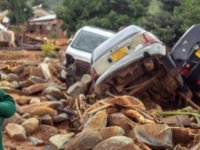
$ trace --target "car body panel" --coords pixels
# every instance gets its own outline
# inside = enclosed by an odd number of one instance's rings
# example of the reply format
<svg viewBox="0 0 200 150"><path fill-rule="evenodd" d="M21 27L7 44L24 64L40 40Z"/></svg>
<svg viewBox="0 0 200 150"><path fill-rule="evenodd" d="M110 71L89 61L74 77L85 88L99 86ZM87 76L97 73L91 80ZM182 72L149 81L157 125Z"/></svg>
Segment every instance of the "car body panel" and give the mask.
<svg viewBox="0 0 200 150"><path fill-rule="evenodd" d="M103 42L109 38L114 35L114 32L100 28L89 26L85 26L83 27L77 31L73 39L68 46L68 47L66 50L66 54L70 55L75 59L90 63L91 63L91 56L94 49ZM95 40L97 41L94 41Z"/></svg>
<svg viewBox="0 0 200 150"><path fill-rule="evenodd" d="M116 72L122 68L127 66L132 63L144 57L144 53L146 52L151 55L166 55L166 49L164 45L155 37L156 41L150 44L144 45L145 41L146 42L143 36L146 32L147 33L153 36L155 36L139 27L131 25L119 32L96 48L93 53L93 61L92 68L94 68L96 72L100 77L97 79L96 84L98 85L115 72ZM117 61L110 61L110 60L115 52L119 50L120 48L124 48L127 49L127 53Z"/></svg>

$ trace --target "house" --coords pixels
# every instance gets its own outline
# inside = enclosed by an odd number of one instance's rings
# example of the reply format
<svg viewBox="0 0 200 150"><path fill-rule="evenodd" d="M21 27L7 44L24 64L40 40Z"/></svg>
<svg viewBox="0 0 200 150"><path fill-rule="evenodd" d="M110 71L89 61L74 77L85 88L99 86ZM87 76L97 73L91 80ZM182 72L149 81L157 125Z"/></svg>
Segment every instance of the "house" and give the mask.
<svg viewBox="0 0 200 150"><path fill-rule="evenodd" d="M27 30L28 34L29 33L40 35L43 36L43 35L48 37L49 38L61 38L65 37L64 33L61 28L62 24L62 22L61 20L57 18L56 14L51 11L48 11L42 8L38 7L37 8L33 8L34 12L34 17L28 21Z"/></svg>

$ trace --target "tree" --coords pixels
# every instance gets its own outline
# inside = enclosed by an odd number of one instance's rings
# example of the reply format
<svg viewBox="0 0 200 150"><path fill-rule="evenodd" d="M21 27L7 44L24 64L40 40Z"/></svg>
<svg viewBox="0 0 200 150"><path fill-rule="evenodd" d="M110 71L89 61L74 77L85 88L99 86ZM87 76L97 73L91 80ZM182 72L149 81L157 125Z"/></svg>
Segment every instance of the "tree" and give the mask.
<svg viewBox="0 0 200 150"><path fill-rule="evenodd" d="M172 47L186 30L188 28L192 25L199 22L200 18L200 1L198 0L159 0L161 3L161 11L155 14L147 16L143 22L140 24L146 29L151 31L159 37L167 46Z"/></svg>
<svg viewBox="0 0 200 150"><path fill-rule="evenodd" d="M4 10L9 10L9 12L8 16L10 19L12 24L17 24L22 23L28 20L32 15L32 9L27 5L26 1L22 0L1 0L0 3L1 9Z"/></svg>
<svg viewBox="0 0 200 150"><path fill-rule="evenodd" d="M149 7L149 0L96 0L65 0L64 3L63 8L60 8L57 12L58 16L62 19L64 20L64 28L71 32L74 32L79 28L85 25L92 25L102 27L113 30L118 30L120 26L122 26L132 24L137 24L141 18L145 16L147 11L146 12L148 5Z"/></svg>

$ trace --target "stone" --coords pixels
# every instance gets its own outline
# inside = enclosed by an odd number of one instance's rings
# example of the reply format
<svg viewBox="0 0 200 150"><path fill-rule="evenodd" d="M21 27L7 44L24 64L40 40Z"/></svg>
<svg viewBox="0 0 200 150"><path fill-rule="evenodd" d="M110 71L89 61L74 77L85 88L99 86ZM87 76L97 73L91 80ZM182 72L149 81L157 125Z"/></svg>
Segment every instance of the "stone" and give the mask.
<svg viewBox="0 0 200 150"><path fill-rule="evenodd" d="M64 149L65 144L67 143L72 136L74 136L74 133L68 133L66 134L58 134L51 137L50 136L49 142L50 140L51 144L55 145L58 149Z"/></svg>
<svg viewBox="0 0 200 150"><path fill-rule="evenodd" d="M30 76L33 76L38 77L42 79L44 78L43 74L41 70L42 69L37 68L39 67L33 66L30 68Z"/></svg>
<svg viewBox="0 0 200 150"><path fill-rule="evenodd" d="M10 136L8 137L10 137L18 141L24 141L28 138L26 136L26 132L24 128L24 127L18 124L13 123L9 123L5 128L6 133Z"/></svg>
<svg viewBox="0 0 200 150"><path fill-rule="evenodd" d="M16 86L11 83L7 81L0 81L0 87L4 87L15 88L15 87Z"/></svg>
<svg viewBox="0 0 200 150"><path fill-rule="evenodd" d="M106 127L107 123L107 114L105 110L97 112L94 116L90 117L89 119L84 126L84 130L87 129L97 129L101 128Z"/></svg>
<svg viewBox="0 0 200 150"><path fill-rule="evenodd" d="M20 114L16 113L12 116L12 117L4 119L4 123L3 127L4 127L8 124L11 123L21 124L24 120Z"/></svg>
<svg viewBox="0 0 200 150"><path fill-rule="evenodd" d="M12 81L11 83L15 89L19 89L20 87L19 82L17 81Z"/></svg>
<svg viewBox="0 0 200 150"><path fill-rule="evenodd" d="M36 118L30 118L26 120L22 123L22 125L26 131L27 135L29 135L35 133L39 127L39 120Z"/></svg>
<svg viewBox="0 0 200 150"><path fill-rule="evenodd" d="M39 146L44 144L44 141L31 136L29 138L28 136L28 141L29 141L35 146Z"/></svg>
<svg viewBox="0 0 200 150"><path fill-rule="evenodd" d="M77 82L70 86L68 90L67 91L68 94L72 96L77 96L84 93L84 91L82 83L78 81L79 82Z"/></svg>
<svg viewBox="0 0 200 150"><path fill-rule="evenodd" d="M50 80L51 78L51 72L50 72L48 64L44 63L42 63L39 65L39 69L40 68L42 72L44 77L46 78L44 79Z"/></svg>
<svg viewBox="0 0 200 150"><path fill-rule="evenodd" d="M73 138L69 140L65 146L64 150L90 150L96 145L103 140L102 136L98 131L94 130L85 130L78 134Z"/></svg>
<svg viewBox="0 0 200 150"><path fill-rule="evenodd" d="M92 79L91 75L87 74L84 74L81 79L81 82L83 86L84 90L85 93L86 91L87 90L89 85L92 81Z"/></svg>
<svg viewBox="0 0 200 150"><path fill-rule="evenodd" d="M63 68L60 73L61 78L65 80L66 78L67 73L66 72Z"/></svg>
<svg viewBox="0 0 200 150"><path fill-rule="evenodd" d="M66 113L62 113L53 117L53 122L55 123L59 123L65 121L69 119L69 117Z"/></svg>
<svg viewBox="0 0 200 150"><path fill-rule="evenodd" d="M31 112L30 112L32 115L43 116L48 114L49 115L53 117L53 116L57 115L57 111L55 109L45 106L40 106L33 108Z"/></svg>
<svg viewBox="0 0 200 150"><path fill-rule="evenodd" d="M40 103L41 102L40 98L34 97L35 98L31 98L29 103L31 104Z"/></svg>
<svg viewBox="0 0 200 150"><path fill-rule="evenodd" d="M57 134L58 134L58 129L55 127L47 125L40 125L40 132L42 132L44 136L43 135L44 139L42 140L47 140L51 137Z"/></svg>
<svg viewBox="0 0 200 150"><path fill-rule="evenodd" d="M53 86L50 86L46 88L43 93L47 95L49 95L53 97L58 100L65 98L65 96L63 92L59 89L58 88Z"/></svg>
<svg viewBox="0 0 200 150"><path fill-rule="evenodd" d="M20 107L21 111L21 113L31 113L34 108L37 108L43 106L54 108L56 109L57 108L61 106L62 104L60 102L56 101L45 101L47 102L36 103L24 106L22 106Z"/></svg>
<svg viewBox="0 0 200 150"><path fill-rule="evenodd" d="M9 75L6 74L1 72L0 75L1 80L4 80L9 81Z"/></svg>
<svg viewBox="0 0 200 150"><path fill-rule="evenodd" d="M104 138L102 139L107 139L114 136L121 136L125 134L125 131L120 127L116 126L112 126L110 127L102 128L98 130L102 136Z"/></svg>
<svg viewBox="0 0 200 150"><path fill-rule="evenodd" d="M21 105L28 104L28 103L30 100L30 98L26 96L22 96L20 97L16 99L15 99L17 103Z"/></svg>
<svg viewBox="0 0 200 150"><path fill-rule="evenodd" d="M20 79L18 75L13 73L9 73L8 76L8 81L10 82L15 81L19 81L19 79Z"/></svg>
<svg viewBox="0 0 200 150"><path fill-rule="evenodd" d="M28 95L30 95L38 93L43 91L47 86L47 84L45 83L37 83L39 84L35 84L26 88L23 88L23 92Z"/></svg>
<svg viewBox="0 0 200 150"><path fill-rule="evenodd" d="M36 84L40 83L44 83L47 81L39 77L33 76L32 76L30 77L26 80L22 81L19 82L20 87L26 87Z"/></svg>
<svg viewBox="0 0 200 150"><path fill-rule="evenodd" d="M39 118L42 125L43 124L49 125L53 126L53 121L51 116L49 115L46 115L42 116Z"/></svg>
<svg viewBox="0 0 200 150"><path fill-rule="evenodd" d="M4 119L4 123L3 127L5 127L7 124L12 123L21 124L24 120L20 114L16 113L12 116L13 117L7 118Z"/></svg>
<svg viewBox="0 0 200 150"><path fill-rule="evenodd" d="M137 123L135 123L126 116L124 114L120 113L116 113L109 115L108 121L108 125L111 126L119 126L123 128L125 132L127 132L133 128L136 124Z"/></svg>
<svg viewBox="0 0 200 150"><path fill-rule="evenodd" d="M48 145L43 148L40 150L59 150L53 145Z"/></svg>
<svg viewBox="0 0 200 150"><path fill-rule="evenodd" d="M114 136L99 143L92 149L95 150L104 150L102 149L107 150L135 150L134 145L134 143L132 139L124 136Z"/></svg>

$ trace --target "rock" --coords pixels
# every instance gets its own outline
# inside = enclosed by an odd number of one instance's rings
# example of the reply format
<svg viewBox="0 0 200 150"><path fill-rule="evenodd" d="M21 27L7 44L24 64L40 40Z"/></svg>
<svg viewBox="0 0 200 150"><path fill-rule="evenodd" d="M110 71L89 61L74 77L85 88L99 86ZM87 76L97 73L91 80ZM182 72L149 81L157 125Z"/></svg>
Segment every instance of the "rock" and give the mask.
<svg viewBox="0 0 200 150"><path fill-rule="evenodd" d="M55 123L59 123L65 121L69 119L69 117L66 113L62 113L58 115L53 117L53 122Z"/></svg>
<svg viewBox="0 0 200 150"><path fill-rule="evenodd" d="M61 98L65 98L65 96L63 92L59 89L57 87L49 86L51 87L47 87L44 91L44 94L50 95L51 96L58 100L63 99Z"/></svg>
<svg viewBox="0 0 200 150"><path fill-rule="evenodd" d="M57 101L57 99L50 95L45 95L48 100L51 101Z"/></svg>
<svg viewBox="0 0 200 150"><path fill-rule="evenodd" d="M29 103L31 104L40 103L41 102L40 98L39 98L33 97L35 98L31 98Z"/></svg>
<svg viewBox="0 0 200 150"><path fill-rule="evenodd" d="M60 74L61 78L65 80L66 79L66 75L67 75L66 71L64 69L62 70L61 70Z"/></svg>
<svg viewBox="0 0 200 150"><path fill-rule="evenodd" d="M27 139L26 134L26 132L24 128L23 127L23 126L13 123L9 123L5 128L6 133L12 138L19 141L25 141Z"/></svg>
<svg viewBox="0 0 200 150"><path fill-rule="evenodd" d="M105 110L101 111L100 111L96 113L93 117L89 118L89 119L85 125L84 126L84 130L87 129L97 129L101 128L106 127L107 123L107 114Z"/></svg>
<svg viewBox="0 0 200 150"><path fill-rule="evenodd" d="M12 81L11 83L15 89L19 89L20 87L20 86L18 82L19 81Z"/></svg>
<svg viewBox="0 0 200 150"><path fill-rule="evenodd" d="M28 103L30 100L30 98L25 96L22 96L18 98L17 97L16 102L21 105L28 104Z"/></svg>
<svg viewBox="0 0 200 150"><path fill-rule="evenodd" d="M4 128L7 124L12 123L20 124L25 120L17 113L15 113L12 117L8 118L7 117L4 121L4 126L3 124Z"/></svg>
<svg viewBox="0 0 200 150"><path fill-rule="evenodd" d="M40 68L42 72L44 77L46 78L44 79L50 80L51 79L51 75L48 64L44 63L42 63L39 65L39 69Z"/></svg>
<svg viewBox="0 0 200 150"><path fill-rule="evenodd" d="M40 83L33 85L26 88L23 88L23 92L28 95L30 95L38 93L43 91L47 86L47 84L45 83Z"/></svg>
<svg viewBox="0 0 200 150"><path fill-rule="evenodd" d="M39 77L33 76L32 76L27 79L27 80L19 82L20 87L26 87L36 84L40 83L44 83L47 81Z"/></svg>
<svg viewBox="0 0 200 150"><path fill-rule="evenodd" d="M111 126L113 127L108 127L100 129L99 130L100 134L102 135L103 139L107 139L114 136L120 136L124 135L125 132L124 131L121 127L115 126Z"/></svg>
<svg viewBox="0 0 200 150"><path fill-rule="evenodd" d="M4 87L15 88L15 87L16 86L11 83L7 81L0 81L0 87Z"/></svg>
<svg viewBox="0 0 200 150"><path fill-rule="evenodd" d="M67 91L68 94L72 96L77 96L84 93L84 91L83 86L81 82L77 82L75 83L69 87L69 89Z"/></svg>
<svg viewBox="0 0 200 150"><path fill-rule="evenodd" d="M53 121L51 116L49 115L45 115L39 118L42 124L44 124L53 126Z"/></svg>
<svg viewBox="0 0 200 150"><path fill-rule="evenodd" d="M58 129L55 127L47 125L40 125L40 132L42 132L44 136L44 140L48 140L49 138L57 134L58 134Z"/></svg>
<svg viewBox="0 0 200 150"><path fill-rule="evenodd" d="M45 106L41 106L33 108L31 112L30 112L32 115L43 116L48 114L49 115L53 117L53 116L57 115L57 111L52 108Z"/></svg>
<svg viewBox="0 0 200 150"><path fill-rule="evenodd" d="M36 118L30 118L26 120L22 123L22 125L26 131L27 134L29 135L35 132L36 132L36 131L39 127L39 120Z"/></svg>
<svg viewBox="0 0 200 150"><path fill-rule="evenodd" d="M147 124L143 125L139 125L132 129L128 135L131 138L136 139L141 142L149 145L158 147L162 149L163 148L172 148L174 146L173 139L174 136L172 130L168 125L164 124Z"/></svg>
<svg viewBox="0 0 200 150"><path fill-rule="evenodd" d="M64 149L65 150L90 150L98 143L103 140L103 139L101 135L98 131L92 130L88 130L86 131L87 130L83 131L75 136L75 137L70 140L69 140Z"/></svg>
<svg viewBox="0 0 200 150"><path fill-rule="evenodd" d="M53 145L48 145L43 148L40 150L59 150Z"/></svg>
<svg viewBox="0 0 200 150"><path fill-rule="evenodd" d="M70 133L66 134L60 134L52 136L49 140L49 141L59 149L64 149L64 146L74 134L75 133Z"/></svg>
<svg viewBox="0 0 200 150"><path fill-rule="evenodd" d="M99 143L92 149L95 150L104 150L102 149L107 150L135 150L134 145L134 143L132 139L124 136L114 136Z"/></svg>
<svg viewBox="0 0 200 150"><path fill-rule="evenodd" d="M31 136L27 138L29 139L28 140L35 146L39 146L44 144L44 141Z"/></svg>
<svg viewBox="0 0 200 150"><path fill-rule="evenodd" d="M8 74L8 81L10 82L15 81L19 81L19 79L20 79L18 75L13 73L9 73L11 74Z"/></svg>
<svg viewBox="0 0 200 150"><path fill-rule="evenodd" d="M30 76L33 76L38 77L42 79L44 78L43 74L41 70L42 69L37 68L39 67L33 66L30 68Z"/></svg>
<svg viewBox="0 0 200 150"><path fill-rule="evenodd" d="M126 116L124 114L120 113L115 113L110 115L109 114L108 122L109 126L119 126L123 128L125 132L127 132L135 126L135 123Z"/></svg>
<svg viewBox="0 0 200 150"><path fill-rule="evenodd" d="M56 109L57 108L61 106L62 104L60 102L56 101L46 101L48 102L44 102L32 104L20 107L21 108L21 112L24 113L31 113L31 111L35 108L39 108L37 107L44 106L54 108Z"/></svg>
<svg viewBox="0 0 200 150"><path fill-rule="evenodd" d="M85 93L87 89L89 84L92 82L92 77L88 74L84 74L81 79L81 82L83 86L84 90Z"/></svg>
<svg viewBox="0 0 200 150"><path fill-rule="evenodd" d="M0 75L1 80L4 80L9 81L9 77L10 79L9 75L6 74L1 72Z"/></svg>

